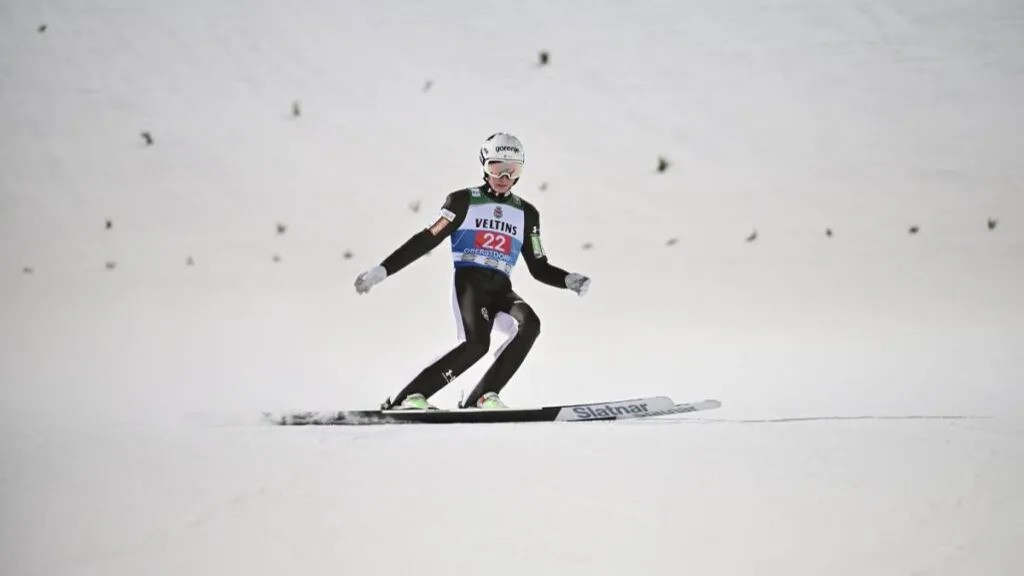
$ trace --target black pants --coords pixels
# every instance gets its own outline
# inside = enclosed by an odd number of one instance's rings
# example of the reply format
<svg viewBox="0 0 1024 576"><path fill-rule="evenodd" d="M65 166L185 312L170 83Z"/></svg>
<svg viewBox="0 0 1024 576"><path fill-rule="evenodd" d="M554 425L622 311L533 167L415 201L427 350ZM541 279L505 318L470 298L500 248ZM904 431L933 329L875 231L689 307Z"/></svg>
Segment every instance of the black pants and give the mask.
<svg viewBox="0 0 1024 576"><path fill-rule="evenodd" d="M463 401L463 406L475 406L478 399L488 392L500 392L519 368L540 332L540 321L533 309L512 290L510 278L500 271L477 267L456 268L454 282L456 312L461 318L464 339L460 344L424 370L396 396L393 403L398 404L411 394L419 393L429 398L480 360L489 350L491 333L497 315L502 312L512 317L518 325L515 335L472 391Z"/></svg>

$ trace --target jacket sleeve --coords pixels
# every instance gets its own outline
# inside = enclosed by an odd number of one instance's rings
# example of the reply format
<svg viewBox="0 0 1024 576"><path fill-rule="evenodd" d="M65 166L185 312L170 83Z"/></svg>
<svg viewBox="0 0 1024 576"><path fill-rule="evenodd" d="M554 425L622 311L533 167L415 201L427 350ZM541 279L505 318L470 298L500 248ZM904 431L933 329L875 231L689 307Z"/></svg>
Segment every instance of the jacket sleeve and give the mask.
<svg viewBox="0 0 1024 576"><path fill-rule="evenodd" d="M462 224L468 211L469 203L469 194L466 189L449 194L442 208L436 221L429 227L422 230L411 237L402 245L381 262L390 277L429 252L435 248L456 229Z"/></svg>
<svg viewBox="0 0 1024 576"><path fill-rule="evenodd" d="M540 282L558 288L566 288L565 280L568 272L549 263L541 242L540 231L539 212L530 204L526 204L525 213L526 237L522 252L531 275Z"/></svg>

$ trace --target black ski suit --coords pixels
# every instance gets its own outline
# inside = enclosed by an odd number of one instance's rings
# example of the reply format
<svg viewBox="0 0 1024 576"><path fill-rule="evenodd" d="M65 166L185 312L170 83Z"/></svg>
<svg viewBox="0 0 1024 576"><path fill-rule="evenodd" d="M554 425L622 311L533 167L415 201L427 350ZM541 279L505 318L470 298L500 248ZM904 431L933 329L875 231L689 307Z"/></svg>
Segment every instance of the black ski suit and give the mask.
<svg viewBox="0 0 1024 576"><path fill-rule="evenodd" d="M509 275L501 269L478 266L456 267L454 275L454 297L462 342L415 377L392 401L397 405L411 394L419 393L429 398L480 360L489 350L491 333L497 316L502 312L514 319L513 336L473 390L463 401L463 406L475 406L478 399L488 392L500 392L521 365L540 332L540 321L532 308L513 291ZM567 272L549 263L539 241L539 214L535 207L510 193L504 196L495 194L486 184L478 188L463 189L449 194L436 223L413 236L381 263L390 276L429 252L462 226L468 213L473 192L478 191L490 202L507 205L514 204L523 210L525 229L530 235L530 241L523 242L521 254L532 276L543 283L565 289Z"/></svg>

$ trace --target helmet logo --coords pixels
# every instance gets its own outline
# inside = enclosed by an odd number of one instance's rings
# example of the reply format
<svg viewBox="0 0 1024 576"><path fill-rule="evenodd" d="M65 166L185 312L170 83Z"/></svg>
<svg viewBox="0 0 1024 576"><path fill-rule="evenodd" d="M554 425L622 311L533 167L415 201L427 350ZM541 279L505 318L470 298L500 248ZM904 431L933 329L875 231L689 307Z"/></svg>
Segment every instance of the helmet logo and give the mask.
<svg viewBox="0 0 1024 576"><path fill-rule="evenodd" d="M510 152L518 154L521 151L517 147L511 146L500 145L495 147L495 152Z"/></svg>

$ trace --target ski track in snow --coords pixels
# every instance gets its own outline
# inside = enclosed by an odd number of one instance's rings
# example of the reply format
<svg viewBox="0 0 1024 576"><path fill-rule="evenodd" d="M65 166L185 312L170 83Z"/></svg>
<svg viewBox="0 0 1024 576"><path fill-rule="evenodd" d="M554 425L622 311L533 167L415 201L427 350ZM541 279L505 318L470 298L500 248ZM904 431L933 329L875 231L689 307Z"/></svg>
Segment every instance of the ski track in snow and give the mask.
<svg viewBox="0 0 1024 576"><path fill-rule="evenodd" d="M781 423L825 422L834 421L867 420L977 420L990 418L986 416L952 415L898 415L878 416L865 415L861 416L818 416L770 419L748 419L736 420L705 418L696 418L691 421L710 423L768 424Z"/></svg>

